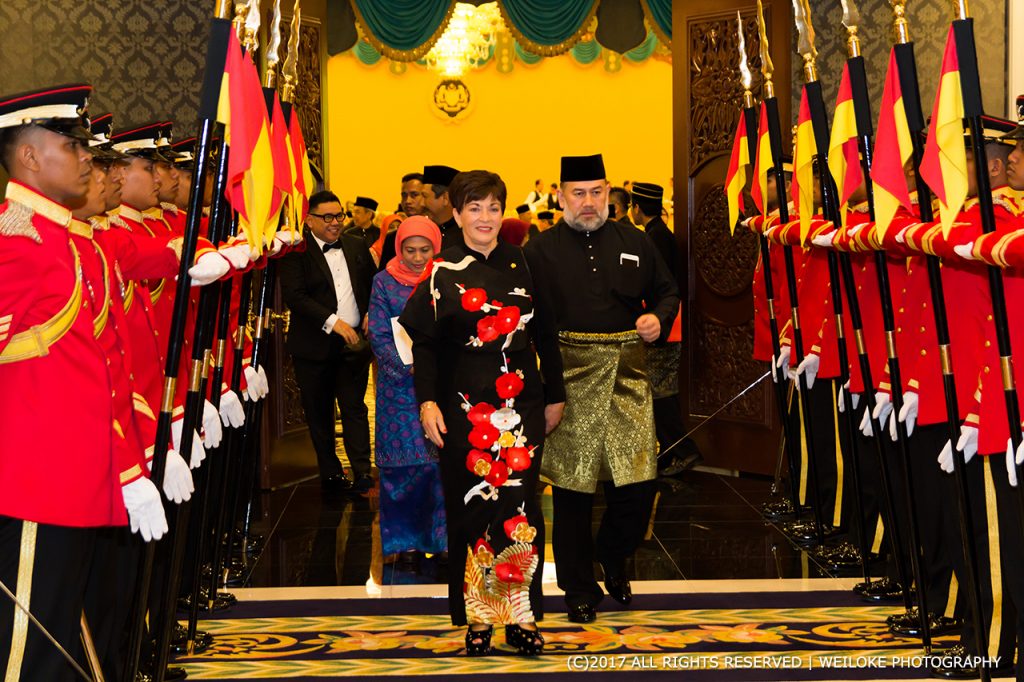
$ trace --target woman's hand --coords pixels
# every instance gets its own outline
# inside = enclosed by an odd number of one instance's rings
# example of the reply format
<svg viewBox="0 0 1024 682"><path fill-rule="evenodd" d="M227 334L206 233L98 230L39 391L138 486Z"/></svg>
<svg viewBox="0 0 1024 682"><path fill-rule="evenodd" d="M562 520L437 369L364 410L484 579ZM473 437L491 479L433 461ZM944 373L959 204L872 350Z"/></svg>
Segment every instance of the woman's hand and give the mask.
<svg viewBox="0 0 1024 682"><path fill-rule="evenodd" d="M445 446L441 435L448 433L441 412L435 401L426 401L420 405L420 420L424 428L425 434L429 440L439 448Z"/></svg>
<svg viewBox="0 0 1024 682"><path fill-rule="evenodd" d="M545 422L545 435L549 434L557 427L561 420L564 412L565 402L561 402L550 404L545 406L544 410Z"/></svg>

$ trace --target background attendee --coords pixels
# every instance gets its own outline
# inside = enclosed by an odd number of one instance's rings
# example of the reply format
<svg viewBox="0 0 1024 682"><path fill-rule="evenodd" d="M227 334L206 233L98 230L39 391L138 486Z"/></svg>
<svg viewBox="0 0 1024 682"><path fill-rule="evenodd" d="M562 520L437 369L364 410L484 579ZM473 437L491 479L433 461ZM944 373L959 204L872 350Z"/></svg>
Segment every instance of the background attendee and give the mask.
<svg viewBox="0 0 1024 682"><path fill-rule="evenodd" d="M357 196L351 211L352 227L348 228L345 233L361 238L368 247L375 243L382 232L373 222L379 202L371 198Z"/></svg>
<svg viewBox="0 0 1024 682"><path fill-rule="evenodd" d="M413 340L416 394L420 404L420 418L429 439L441 448L440 461L446 501L450 560L449 603L453 625L470 625L465 638L468 655L483 655L489 651L493 624L505 624L506 642L525 654L538 654L545 644L534 621L542 616L543 518L536 493L544 435L558 423L563 408L562 367L549 311L537 304L536 289L521 249L500 242L498 232L505 206L506 186L497 174L479 170L460 173L449 188L456 217L463 230L466 243L443 251L428 280L413 293L400 319ZM506 443L504 449L491 451L495 443ZM511 564L513 554L523 558Z"/></svg>
<svg viewBox="0 0 1024 682"><path fill-rule="evenodd" d="M380 479L380 530L384 556L402 553L407 561L415 561L420 553L439 553L447 550L444 503L436 447L426 439L418 417L418 405L413 383L413 367L404 362L397 347L392 323L402 312L410 295L435 254L440 251L440 231L426 216L413 216L402 222L397 234L398 254L374 279L369 304L368 336L377 361L375 431L375 457Z"/></svg>
<svg viewBox="0 0 1024 682"><path fill-rule="evenodd" d="M534 188L527 196L523 202L529 206L531 211L535 212L541 208L546 207L547 194L544 189L544 184L541 179L535 180Z"/></svg>
<svg viewBox="0 0 1024 682"><path fill-rule="evenodd" d="M546 202L546 208L551 211L560 211L563 209L558 192L559 187L557 183L551 183Z"/></svg>
<svg viewBox="0 0 1024 682"><path fill-rule="evenodd" d="M630 227L636 227L630 217L630 208L631 202L630 193L622 187L612 187L609 192L609 205L615 207L614 215L614 219L623 224Z"/></svg>
<svg viewBox="0 0 1024 682"><path fill-rule="evenodd" d="M353 488L362 491L372 488L368 410L364 402L371 356L365 333L369 294L375 269L369 252L361 238L341 234L342 206L336 195L327 190L310 196L305 250L282 257L279 267L283 299L292 312L286 346L293 358L295 373L310 434L317 455L322 485L331 492ZM345 448L354 473L354 483L347 479L335 450L335 400L340 410Z"/></svg>
<svg viewBox="0 0 1024 682"><path fill-rule="evenodd" d="M462 238L461 231L453 216L452 206L448 194L448 187L459 171L452 167L441 165L424 166L423 184L424 214L433 220L440 232L442 240L442 249L448 248L459 243Z"/></svg>

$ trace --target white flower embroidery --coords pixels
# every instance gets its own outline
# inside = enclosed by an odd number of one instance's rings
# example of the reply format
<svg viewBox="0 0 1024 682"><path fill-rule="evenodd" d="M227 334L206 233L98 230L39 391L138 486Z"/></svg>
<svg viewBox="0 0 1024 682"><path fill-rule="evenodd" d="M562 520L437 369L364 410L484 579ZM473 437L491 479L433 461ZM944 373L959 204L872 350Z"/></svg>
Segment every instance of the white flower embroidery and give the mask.
<svg viewBox="0 0 1024 682"><path fill-rule="evenodd" d="M510 430L520 423L521 419L520 415L515 410L505 407L491 413L490 417L490 421L493 426L501 431L506 431Z"/></svg>

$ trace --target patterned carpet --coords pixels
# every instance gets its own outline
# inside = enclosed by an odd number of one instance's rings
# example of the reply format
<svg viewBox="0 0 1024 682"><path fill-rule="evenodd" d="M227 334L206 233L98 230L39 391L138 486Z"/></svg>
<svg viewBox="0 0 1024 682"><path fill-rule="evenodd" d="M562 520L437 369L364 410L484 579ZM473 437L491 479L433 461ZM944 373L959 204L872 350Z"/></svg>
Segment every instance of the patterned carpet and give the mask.
<svg viewBox="0 0 1024 682"><path fill-rule="evenodd" d="M177 660L187 668L191 680L242 680L409 677L425 680L485 674L491 679L522 679L523 674L543 674L548 680L587 671L604 673L601 679L634 679L651 674L717 680L893 679L926 677L919 640L894 638L885 626L885 618L898 609L863 604L845 591L636 595L632 610L623 610L606 599L597 622L584 626L568 623L559 597L545 598L548 614L541 626L548 643L545 655L531 658L515 656L498 629L495 633L496 652L491 657L467 658L464 654L464 630L451 628L444 599L417 598L260 601L242 603L217 619L201 621L200 627L214 634L215 644L203 654ZM955 643L955 636L936 639L938 646Z"/></svg>

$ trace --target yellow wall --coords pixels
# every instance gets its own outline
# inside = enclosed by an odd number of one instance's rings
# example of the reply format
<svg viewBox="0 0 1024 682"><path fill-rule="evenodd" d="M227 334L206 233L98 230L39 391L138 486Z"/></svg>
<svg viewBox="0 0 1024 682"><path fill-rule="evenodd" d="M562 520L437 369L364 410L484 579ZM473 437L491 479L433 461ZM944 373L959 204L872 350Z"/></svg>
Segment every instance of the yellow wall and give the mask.
<svg viewBox="0 0 1024 682"><path fill-rule="evenodd" d="M607 73L600 58L586 67L567 55L546 59L531 67L518 62L510 74L499 73L493 62L463 78L470 90L474 105L467 118L453 124L432 112L432 94L440 77L414 64L402 75L391 74L385 58L372 67L363 64L349 52L328 59L325 105L329 187L345 201L359 195L370 196L381 202L381 210L390 212L397 204L401 177L406 172L421 171L424 164L445 164L464 170L483 168L498 172L508 185L510 211L527 196L539 176L546 184L558 180L560 156L603 153L609 180L618 185L625 180L656 182L668 190L672 169L672 115L671 64L650 59L638 64L625 61L618 73Z"/></svg>

